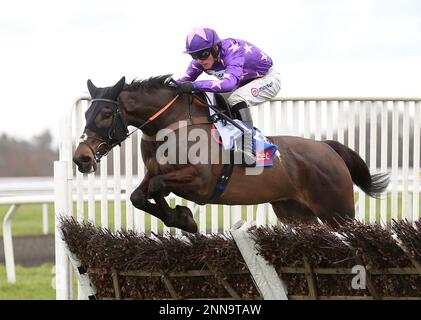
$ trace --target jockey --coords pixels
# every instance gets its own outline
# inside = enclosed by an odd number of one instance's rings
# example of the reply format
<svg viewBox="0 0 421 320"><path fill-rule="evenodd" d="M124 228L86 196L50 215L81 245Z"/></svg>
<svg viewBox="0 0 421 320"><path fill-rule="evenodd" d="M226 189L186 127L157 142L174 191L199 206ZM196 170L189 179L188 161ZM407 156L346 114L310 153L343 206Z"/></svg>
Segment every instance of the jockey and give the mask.
<svg viewBox="0 0 421 320"><path fill-rule="evenodd" d="M180 84L176 90L180 94L198 91L220 93L225 97L234 113L249 127L253 128L252 118L249 107L271 100L280 90L280 75L275 69L271 58L257 47L247 41L231 38L221 40L215 31L209 28L196 28L186 37L186 48L185 53L191 54L192 60L185 75L176 81ZM248 164L255 164L255 158L252 152L252 140L245 137L243 153ZM217 80L196 80L202 72L215 76Z"/></svg>

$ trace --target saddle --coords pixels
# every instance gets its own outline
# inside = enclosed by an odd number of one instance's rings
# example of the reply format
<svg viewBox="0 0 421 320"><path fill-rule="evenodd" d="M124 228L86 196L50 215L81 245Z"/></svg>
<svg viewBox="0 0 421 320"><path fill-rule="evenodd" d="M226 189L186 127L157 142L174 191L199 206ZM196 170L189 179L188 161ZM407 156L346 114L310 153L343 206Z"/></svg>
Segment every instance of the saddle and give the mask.
<svg viewBox="0 0 421 320"><path fill-rule="evenodd" d="M199 92L194 94L193 99L194 102L201 107L208 108L209 106L213 106L214 108L218 109L219 113L223 113L233 120L235 119L239 119L239 116L235 113L232 110L230 106L223 96L217 93L214 93L212 97L208 94L204 92Z"/></svg>

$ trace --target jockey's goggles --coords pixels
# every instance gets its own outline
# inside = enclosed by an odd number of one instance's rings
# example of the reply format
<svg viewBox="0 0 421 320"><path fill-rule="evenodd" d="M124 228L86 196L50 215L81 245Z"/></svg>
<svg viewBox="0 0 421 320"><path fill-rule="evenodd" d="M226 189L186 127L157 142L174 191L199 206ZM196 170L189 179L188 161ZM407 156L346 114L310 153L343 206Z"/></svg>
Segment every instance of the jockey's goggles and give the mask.
<svg viewBox="0 0 421 320"><path fill-rule="evenodd" d="M211 48L203 50L202 51L196 52L190 54L193 59L196 60L203 60L207 59L210 56L211 52Z"/></svg>

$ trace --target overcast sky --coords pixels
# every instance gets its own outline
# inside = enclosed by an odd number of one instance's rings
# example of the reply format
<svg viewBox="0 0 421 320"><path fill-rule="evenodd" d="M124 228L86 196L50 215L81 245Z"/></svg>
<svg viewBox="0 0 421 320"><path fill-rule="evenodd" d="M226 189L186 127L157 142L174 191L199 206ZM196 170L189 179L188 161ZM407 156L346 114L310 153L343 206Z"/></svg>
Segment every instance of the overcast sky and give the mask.
<svg viewBox="0 0 421 320"><path fill-rule="evenodd" d="M28 138L47 129L58 135L59 116L71 107L73 100L80 94L87 91L86 82L90 77L97 86L110 86L124 75L129 82L134 78L141 78L170 73L183 74L190 60L183 52L186 34L194 27L207 26L216 29L221 38L234 37L247 40L269 54L282 74L282 96L362 95L367 96L421 96L421 0L318 0L234 1L230 0L136 1L22 1L1 1L0 8L0 81L1 103L0 131L22 138Z"/></svg>

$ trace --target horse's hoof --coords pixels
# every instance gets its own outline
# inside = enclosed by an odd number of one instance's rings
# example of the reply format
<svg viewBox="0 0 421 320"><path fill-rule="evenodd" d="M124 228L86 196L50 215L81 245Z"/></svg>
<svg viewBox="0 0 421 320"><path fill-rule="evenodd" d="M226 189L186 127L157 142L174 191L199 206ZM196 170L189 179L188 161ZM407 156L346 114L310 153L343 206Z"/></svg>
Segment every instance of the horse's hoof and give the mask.
<svg viewBox="0 0 421 320"><path fill-rule="evenodd" d="M191 233L196 233L198 232L198 228L196 223L193 217L192 213L190 209L184 206L180 206L178 204L175 209L176 211L175 223L175 227L176 227L184 231Z"/></svg>

